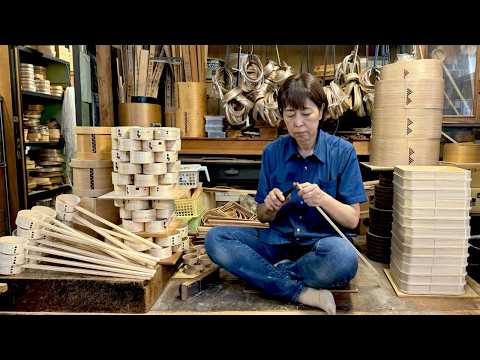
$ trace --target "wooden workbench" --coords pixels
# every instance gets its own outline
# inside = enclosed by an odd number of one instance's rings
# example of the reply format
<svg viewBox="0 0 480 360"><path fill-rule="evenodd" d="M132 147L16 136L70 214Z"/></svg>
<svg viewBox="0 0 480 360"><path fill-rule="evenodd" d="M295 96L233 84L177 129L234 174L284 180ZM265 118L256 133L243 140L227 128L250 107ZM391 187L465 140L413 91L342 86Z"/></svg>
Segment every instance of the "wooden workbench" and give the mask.
<svg viewBox="0 0 480 360"><path fill-rule="evenodd" d="M233 138L221 138L189 137L183 137L182 141L180 154L185 155L254 155L261 156L264 148L272 141L270 140ZM352 141L358 155L369 155L369 140L363 140L361 141Z"/></svg>
<svg viewBox="0 0 480 360"><path fill-rule="evenodd" d="M170 278L177 269L173 266L160 266L152 279L147 281L126 279L51 272L36 270L26 270L20 274L9 276L0 276L0 282L8 284L8 288L0 297L0 311L37 312L92 312L115 313L147 313L159 297Z"/></svg>

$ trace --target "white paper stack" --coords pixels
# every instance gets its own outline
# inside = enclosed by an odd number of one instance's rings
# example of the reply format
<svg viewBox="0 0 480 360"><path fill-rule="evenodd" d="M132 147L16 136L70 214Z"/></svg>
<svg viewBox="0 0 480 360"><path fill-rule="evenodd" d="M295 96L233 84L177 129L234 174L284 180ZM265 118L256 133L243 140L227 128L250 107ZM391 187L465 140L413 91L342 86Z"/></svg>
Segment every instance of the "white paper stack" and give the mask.
<svg viewBox="0 0 480 360"><path fill-rule="evenodd" d="M411 294L436 294L455 295L464 293L468 252L468 239L470 235L470 208L471 176L469 170L445 166L396 166L394 170L394 197L390 272L399 289L403 292Z"/></svg>

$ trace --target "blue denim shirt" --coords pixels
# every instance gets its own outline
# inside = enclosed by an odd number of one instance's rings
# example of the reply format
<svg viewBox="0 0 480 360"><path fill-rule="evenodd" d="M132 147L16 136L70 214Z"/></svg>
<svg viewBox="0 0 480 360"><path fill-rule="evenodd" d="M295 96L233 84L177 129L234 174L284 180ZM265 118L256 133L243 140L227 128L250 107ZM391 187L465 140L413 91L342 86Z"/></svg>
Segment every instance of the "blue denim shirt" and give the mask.
<svg viewBox="0 0 480 360"><path fill-rule="evenodd" d="M283 192L289 189L294 181L301 183L308 182L318 184L320 188L341 202L347 204L361 203L367 201L356 152L352 144L345 140L319 130L313 154L305 159L298 153L296 141L290 135L284 135L268 145L263 152L259 183L255 200L259 203L263 203L269 192L274 188L278 188ZM270 244L282 244L292 242L297 242L303 245L310 245L317 239L334 235L338 235L328 222L321 215L316 208L306 205L298 195L298 190L294 190L288 203L280 209L270 227L270 231L261 232L261 240ZM339 227L345 234L345 229L340 226Z"/></svg>

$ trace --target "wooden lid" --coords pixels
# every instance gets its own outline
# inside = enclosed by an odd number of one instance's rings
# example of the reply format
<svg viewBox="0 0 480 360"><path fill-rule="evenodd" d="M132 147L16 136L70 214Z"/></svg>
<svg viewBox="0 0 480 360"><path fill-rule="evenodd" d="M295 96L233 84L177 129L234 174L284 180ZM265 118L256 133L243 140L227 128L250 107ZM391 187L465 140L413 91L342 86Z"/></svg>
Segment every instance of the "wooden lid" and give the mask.
<svg viewBox="0 0 480 360"><path fill-rule="evenodd" d="M85 160L71 159L70 166L73 168L113 168L113 165L111 160Z"/></svg>
<svg viewBox="0 0 480 360"><path fill-rule="evenodd" d="M111 127L77 127L79 126L75 127L75 134L96 134L111 135Z"/></svg>

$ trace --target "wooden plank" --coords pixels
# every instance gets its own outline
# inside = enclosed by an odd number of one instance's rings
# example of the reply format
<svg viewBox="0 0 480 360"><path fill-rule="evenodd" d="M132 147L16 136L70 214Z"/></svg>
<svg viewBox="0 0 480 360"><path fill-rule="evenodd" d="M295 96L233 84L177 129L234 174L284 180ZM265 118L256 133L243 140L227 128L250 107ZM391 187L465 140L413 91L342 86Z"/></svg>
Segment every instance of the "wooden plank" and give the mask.
<svg viewBox="0 0 480 360"><path fill-rule="evenodd" d="M182 147L179 153L182 154L218 155L261 155L265 146L272 142L268 140L250 139L217 139L197 137L184 137L182 140Z"/></svg>
<svg viewBox="0 0 480 360"><path fill-rule="evenodd" d="M206 288L213 283L217 283L220 281L219 270L215 265L212 269L207 270L197 276L196 278L186 281L180 285L180 296L181 300L186 300L191 297L197 294Z"/></svg>
<svg viewBox="0 0 480 360"><path fill-rule="evenodd" d="M111 55L111 45L96 45L96 60L97 70L98 90L99 102L100 122L100 126L106 126L110 127L114 126L113 98L112 87Z"/></svg>
<svg viewBox="0 0 480 360"><path fill-rule="evenodd" d="M127 60L129 65L128 68L128 102L132 101L131 100L131 96L134 95L134 45L128 45Z"/></svg>
<svg viewBox="0 0 480 360"><path fill-rule="evenodd" d="M192 67L191 56L188 45L183 45L181 46L182 52L182 56L184 60L184 64L185 80L187 82L193 81L192 74Z"/></svg>
<svg viewBox="0 0 480 360"><path fill-rule="evenodd" d="M191 71L191 78L193 82L198 82L198 69L197 58L196 47L195 45L191 45L189 46L188 47L189 55Z"/></svg>
<svg viewBox="0 0 480 360"><path fill-rule="evenodd" d="M147 79L148 71L149 51L147 50L141 50L140 52L139 63L139 68L138 89L138 95L141 96L146 96L146 91Z"/></svg>
<svg viewBox="0 0 480 360"><path fill-rule="evenodd" d="M24 164L21 168L17 168L16 157L17 148L16 143L17 135L15 137L13 115L13 100L19 105L16 99L12 99L12 87L10 73L10 63L8 45L0 45L0 94L3 98L3 109L4 131L5 135L4 139L6 149L5 154L7 165L6 169L8 180L8 191L10 195L8 205L6 202L6 197L2 205L3 209L9 206L10 214L12 214L10 221L10 225L12 229L16 228L14 215L20 210L20 197L22 197L25 204L27 204L26 189L19 189L17 179L18 174L24 174L26 171ZM20 86L18 81L17 86L17 91L20 92Z"/></svg>
<svg viewBox="0 0 480 360"><path fill-rule="evenodd" d="M4 283L0 283L0 294L3 293L7 292L8 288L8 284Z"/></svg>
<svg viewBox="0 0 480 360"><path fill-rule="evenodd" d="M157 46L155 45L150 45L149 47L148 64L147 79L146 92L146 96L151 97L152 95L152 83L153 79L154 71L157 65L152 61L155 56Z"/></svg>
<svg viewBox="0 0 480 360"><path fill-rule="evenodd" d="M171 257L158 261L158 264L163 265L176 265L181 257L182 256L182 252L177 252L179 253L173 253Z"/></svg>

